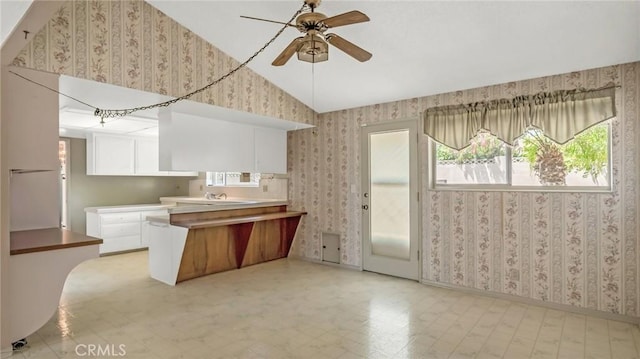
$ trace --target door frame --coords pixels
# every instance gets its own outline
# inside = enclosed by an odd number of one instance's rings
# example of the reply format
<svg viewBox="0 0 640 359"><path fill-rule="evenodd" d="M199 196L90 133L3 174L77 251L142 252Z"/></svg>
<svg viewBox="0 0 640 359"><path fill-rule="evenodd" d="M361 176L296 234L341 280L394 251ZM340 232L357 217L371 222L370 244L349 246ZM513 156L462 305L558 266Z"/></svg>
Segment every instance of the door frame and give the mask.
<svg viewBox="0 0 640 359"><path fill-rule="evenodd" d="M420 140L422 131L422 121L418 118L398 120L366 124L361 124L360 139L360 160L361 204L361 249L362 257L360 267L361 270L365 271L365 257L367 249L367 243L370 239L367 235L371 229L367 228L369 222L364 217L365 210L362 207L365 203L364 193L368 190L370 176L365 174L365 170L369 170L368 163L364 163L369 157L369 149L368 136L365 135L365 129L374 128L375 131L379 127L380 132L398 130L405 128L409 128L410 142L415 148L414 161L410 165L410 171L415 171L415 193L410 194L416 200L409 203L415 203L415 216L416 248L410 248L410 256L417 255L417 278L407 278L403 276L398 277L414 280L420 282L422 278L423 266L423 241L422 234L423 230L422 217L422 202L423 198L422 191L421 151L422 141ZM415 138L412 139L411 130L415 131ZM386 274L395 276L394 274Z"/></svg>
<svg viewBox="0 0 640 359"><path fill-rule="evenodd" d="M65 142L65 161L64 168L65 178L62 177L62 168L58 171L59 173L60 185L60 221L59 221L61 228L63 223L67 226L63 228L70 230L69 201L69 192L70 172L71 142L69 138L60 137L59 142ZM61 163L60 167L63 167Z"/></svg>

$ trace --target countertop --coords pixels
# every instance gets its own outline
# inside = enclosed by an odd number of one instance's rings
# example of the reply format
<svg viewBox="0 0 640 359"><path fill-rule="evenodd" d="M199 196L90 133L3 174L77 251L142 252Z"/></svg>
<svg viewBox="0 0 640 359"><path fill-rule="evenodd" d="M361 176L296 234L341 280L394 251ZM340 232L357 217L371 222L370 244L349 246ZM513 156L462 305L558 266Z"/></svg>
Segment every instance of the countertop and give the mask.
<svg viewBox="0 0 640 359"><path fill-rule="evenodd" d="M106 206L92 207L88 207L84 209L85 212L96 213L106 213L125 212L146 211L150 211L166 209L172 207L172 205L158 203L154 204L142 204L128 205Z"/></svg>
<svg viewBox="0 0 640 359"><path fill-rule="evenodd" d="M181 196L177 197L160 197L160 201L165 203L109 206L88 207L83 210L89 213L113 213L143 211L151 211L167 209L170 214L192 213L213 211L264 207L285 205L289 204L287 200L232 198L217 200L210 200L203 197L196 197Z"/></svg>
<svg viewBox="0 0 640 359"><path fill-rule="evenodd" d="M275 206L288 205L288 201L279 199L275 200L269 199L259 199L231 198L220 200L209 200L205 198L197 197L161 197L159 201L185 204L187 205L179 205L171 207L168 207L168 213L173 214L177 214L203 212L238 209L255 208Z"/></svg>
<svg viewBox="0 0 640 359"><path fill-rule="evenodd" d="M10 233L10 255L14 255L46 251L83 246L101 244L104 240L58 228L43 229L16 231Z"/></svg>

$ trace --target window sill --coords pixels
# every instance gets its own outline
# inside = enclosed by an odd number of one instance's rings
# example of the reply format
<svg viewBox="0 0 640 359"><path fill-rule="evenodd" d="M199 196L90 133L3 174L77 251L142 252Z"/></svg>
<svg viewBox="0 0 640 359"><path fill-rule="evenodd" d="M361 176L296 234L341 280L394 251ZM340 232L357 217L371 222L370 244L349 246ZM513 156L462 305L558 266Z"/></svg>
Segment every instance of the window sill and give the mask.
<svg viewBox="0 0 640 359"><path fill-rule="evenodd" d="M483 186L481 185L472 186L468 185L449 185L432 186L428 191L445 191L468 192L526 192L549 193L593 193L608 194L613 193L613 189L610 187L575 187L565 186L557 188L551 187L514 186L500 185Z"/></svg>

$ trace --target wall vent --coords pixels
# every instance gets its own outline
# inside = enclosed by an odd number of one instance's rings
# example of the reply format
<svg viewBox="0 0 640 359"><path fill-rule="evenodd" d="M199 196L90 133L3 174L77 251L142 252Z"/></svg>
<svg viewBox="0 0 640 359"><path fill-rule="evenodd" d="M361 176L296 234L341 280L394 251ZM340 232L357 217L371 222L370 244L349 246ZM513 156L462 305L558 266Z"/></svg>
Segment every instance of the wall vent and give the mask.
<svg viewBox="0 0 640 359"><path fill-rule="evenodd" d="M321 232L322 252L322 261L334 263L340 263L340 235L337 233L325 232Z"/></svg>

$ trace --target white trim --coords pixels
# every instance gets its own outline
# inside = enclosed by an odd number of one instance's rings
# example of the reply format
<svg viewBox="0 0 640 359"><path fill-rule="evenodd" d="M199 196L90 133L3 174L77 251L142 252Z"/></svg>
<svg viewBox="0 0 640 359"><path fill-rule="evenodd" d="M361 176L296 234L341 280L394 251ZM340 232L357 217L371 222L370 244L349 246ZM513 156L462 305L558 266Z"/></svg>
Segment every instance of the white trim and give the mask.
<svg viewBox="0 0 640 359"><path fill-rule="evenodd" d="M479 192L524 192L547 193L601 193L610 194L614 192L612 186L605 187L587 186L589 187L567 186L558 186L557 188L552 186L522 186L502 184L478 184L474 185L456 184L442 185L444 184L437 184L430 187L430 191L456 191Z"/></svg>
<svg viewBox="0 0 640 359"><path fill-rule="evenodd" d="M399 131L407 131L409 136L409 169L410 183L409 190L411 198L409 202L411 222L410 229L410 242L415 241L415 247L411 242L408 260L393 259L389 257L373 255L368 256L366 253L370 252L370 218L365 219L362 215L361 230L362 237L361 246L361 266L364 271L365 261L371 271L418 281L422 275L422 236L420 224L422 216L420 196L421 187L420 168L420 128L421 121L416 117L402 120L365 125L361 126L360 151L361 160L360 171L361 192L370 193L369 159L370 155L370 137L366 134L377 133L391 133ZM370 206L370 200L363 196L362 204ZM413 264L417 266L414 274ZM408 272L412 276L407 276ZM413 137L415 132L415 140Z"/></svg>
<svg viewBox="0 0 640 359"><path fill-rule="evenodd" d="M417 248L418 254L418 280L422 279L424 270L423 263L423 257L425 258L423 235L423 203L425 200L427 193L422 192L423 187L422 186L423 182L422 169L421 165L423 160L421 148L423 136L420 135L424 133L424 121L421 121L419 116L415 120L417 124L416 139L416 159L417 163L415 164L417 173L416 175L417 181L416 189L418 200L416 212L418 220L417 226L418 238ZM426 177L430 177L429 172Z"/></svg>
<svg viewBox="0 0 640 359"><path fill-rule="evenodd" d="M636 325L640 325L640 318L631 316L607 312L591 309L572 306L570 305L538 300L531 298L518 296L491 291L487 291L468 287L464 287L446 283L436 282L421 278L420 283L427 285L477 295L512 301L546 308L596 317L604 319L630 323Z"/></svg>

